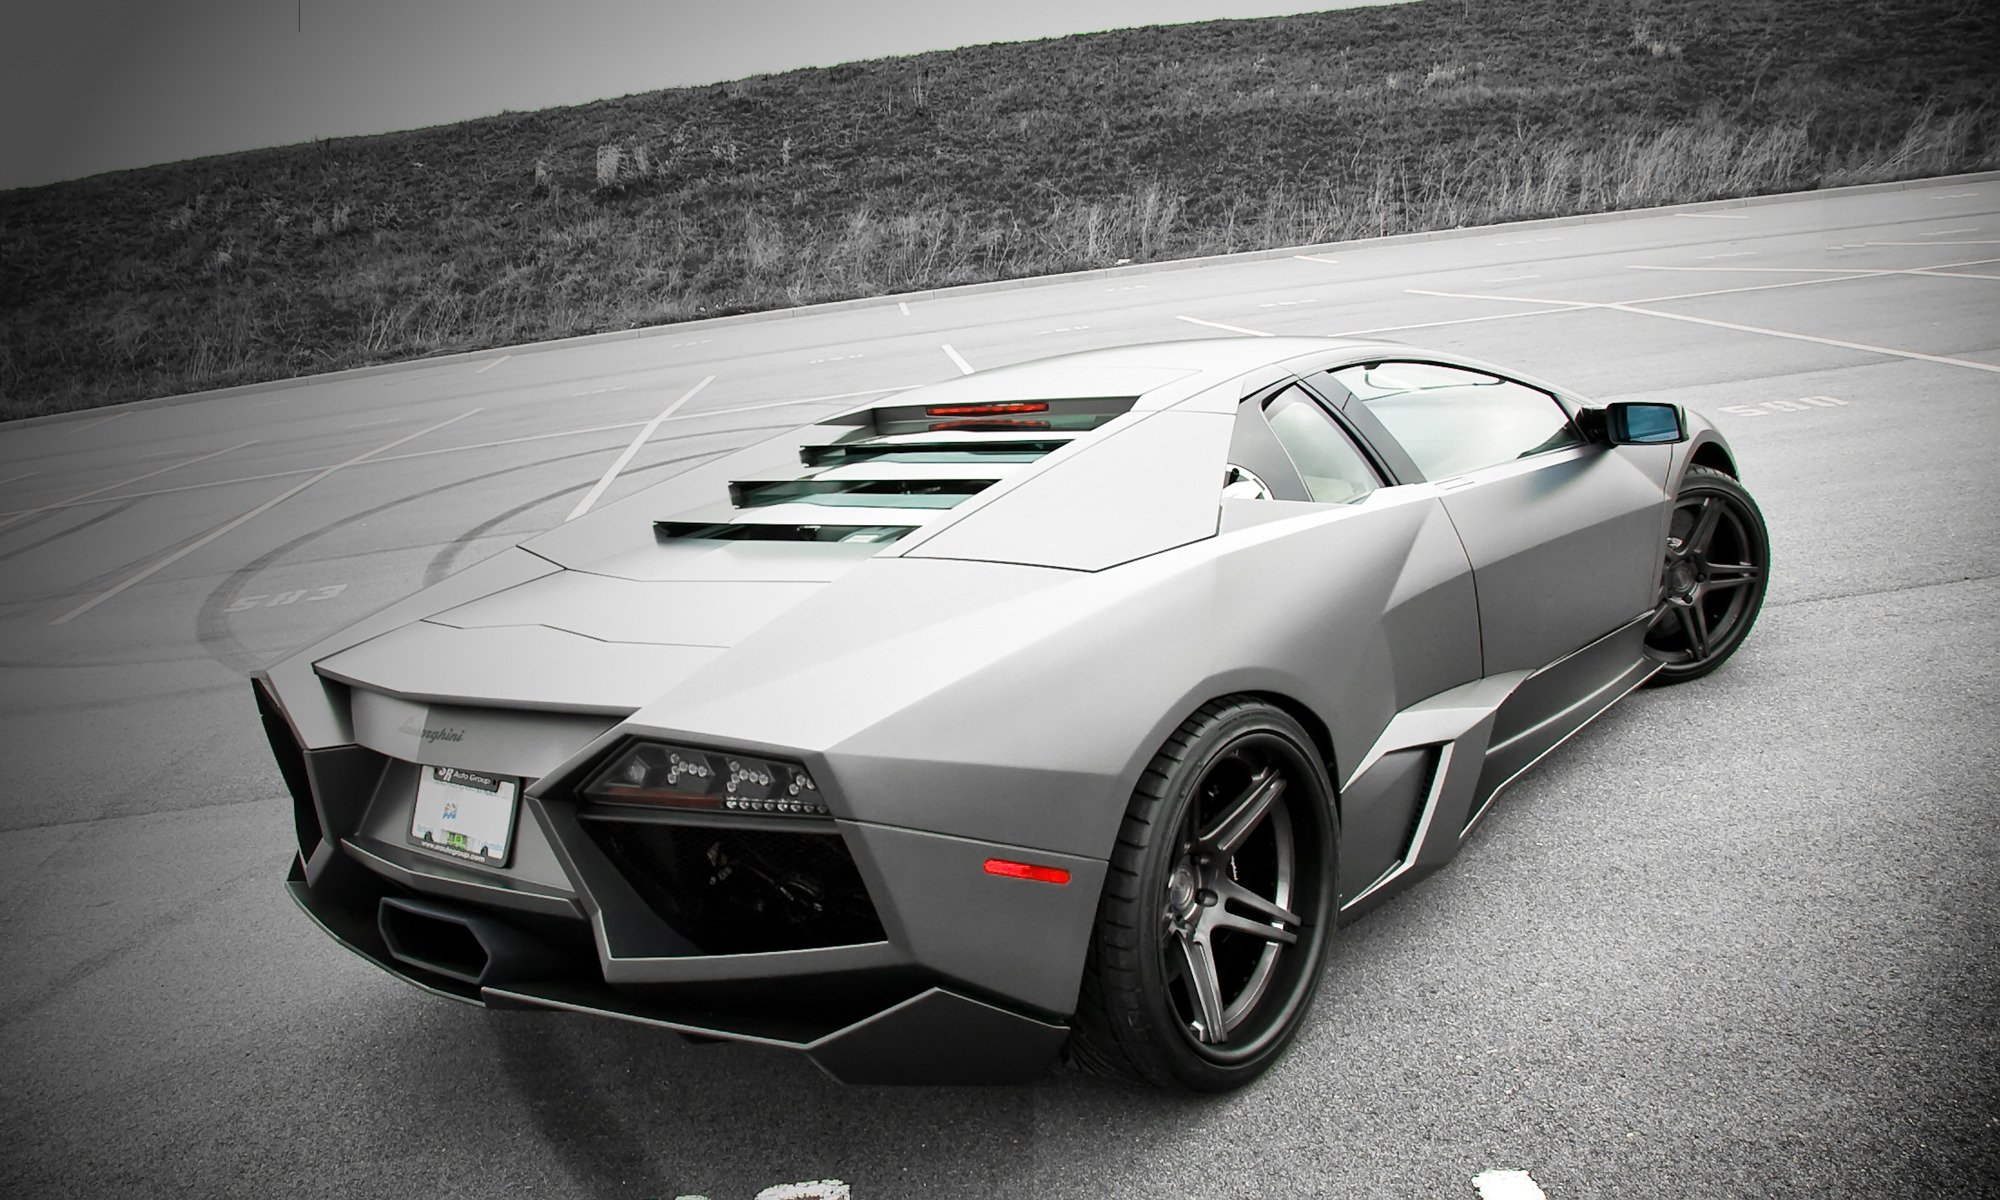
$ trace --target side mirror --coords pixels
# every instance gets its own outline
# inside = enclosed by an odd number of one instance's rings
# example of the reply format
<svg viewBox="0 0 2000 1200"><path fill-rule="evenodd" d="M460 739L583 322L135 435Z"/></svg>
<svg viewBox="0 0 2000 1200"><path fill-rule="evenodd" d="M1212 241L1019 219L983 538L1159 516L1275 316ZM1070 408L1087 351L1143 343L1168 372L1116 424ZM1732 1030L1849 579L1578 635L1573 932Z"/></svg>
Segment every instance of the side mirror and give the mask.
<svg viewBox="0 0 2000 1200"><path fill-rule="evenodd" d="M1687 440L1686 420L1682 409L1675 404L1613 402L1604 411L1606 440L1612 445L1643 445L1680 443Z"/></svg>

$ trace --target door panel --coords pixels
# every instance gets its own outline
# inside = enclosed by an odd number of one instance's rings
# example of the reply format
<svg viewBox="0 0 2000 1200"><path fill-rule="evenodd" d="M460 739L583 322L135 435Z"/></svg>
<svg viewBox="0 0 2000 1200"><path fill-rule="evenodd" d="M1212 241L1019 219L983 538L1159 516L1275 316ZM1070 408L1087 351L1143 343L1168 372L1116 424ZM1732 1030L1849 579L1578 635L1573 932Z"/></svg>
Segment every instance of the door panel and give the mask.
<svg viewBox="0 0 2000 1200"><path fill-rule="evenodd" d="M1648 610L1655 600L1664 547L1666 504L1663 487L1671 446L1613 447L1591 445L1523 459L1440 482L1444 503L1473 564L1478 599L1485 675L1541 667L1599 638Z"/></svg>

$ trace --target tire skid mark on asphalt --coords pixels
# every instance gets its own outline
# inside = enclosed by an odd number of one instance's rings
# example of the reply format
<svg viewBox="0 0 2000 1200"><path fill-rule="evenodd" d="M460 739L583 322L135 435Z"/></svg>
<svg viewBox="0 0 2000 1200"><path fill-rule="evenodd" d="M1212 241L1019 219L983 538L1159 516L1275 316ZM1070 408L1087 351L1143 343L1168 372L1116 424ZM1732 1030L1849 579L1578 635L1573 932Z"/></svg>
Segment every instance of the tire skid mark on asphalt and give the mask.
<svg viewBox="0 0 2000 1200"><path fill-rule="evenodd" d="M239 897L231 893L246 886L259 886L269 873L268 864L257 862L246 864L244 869L187 897L183 903L152 910L153 919L124 925L125 935L112 945L70 965L39 986L33 994L0 1011L0 1030L10 1029L25 1022L52 1005L67 990L110 967L128 955L152 946L162 934L206 916L208 910L219 905L239 903ZM156 816L156 812L101 815L90 822L123 817ZM261 804L265 801L235 801L239 804Z"/></svg>
<svg viewBox="0 0 2000 1200"><path fill-rule="evenodd" d="M93 421L89 421L76 426L67 431L73 434L96 428L100 426L130 415L137 410L130 408L126 408L118 412Z"/></svg>
<svg viewBox="0 0 2000 1200"><path fill-rule="evenodd" d="M487 483L510 474L600 453L594 448L550 459L539 459L442 484L391 500L301 534L232 571L203 600L196 617L196 636L212 660L242 677L267 665L265 658L251 654L236 633L225 609L255 577L302 547L352 525L368 520L403 505L418 502L464 487ZM450 566L438 567L500 519L481 523L439 549L426 567L422 586L429 586L450 574ZM634 467L633 474L641 474L726 452L726 447ZM566 496L582 485L574 483L519 505L509 516ZM792 427L787 424L755 426L726 432L753 433ZM331 630L321 630L310 636L315 638Z"/></svg>
<svg viewBox="0 0 2000 1200"><path fill-rule="evenodd" d="M604 425L524 435L490 441L375 457L360 465L371 466L396 463L418 459L605 432L620 432L641 427L645 421L630 421ZM52 510L92 503L109 503L124 499L143 498L307 475L321 469L314 466L106 497L60 502L45 507ZM890 387L675 414L667 423L695 420L876 395L912 389L921 385L898 385ZM0 512L1 518L20 514Z"/></svg>
<svg viewBox="0 0 2000 1200"><path fill-rule="evenodd" d="M568 1047L545 1027L547 1015L487 1009L480 1020L511 1098L559 1169L578 1184L585 1196L677 1196L680 1190L669 1185L655 1156L646 1152L658 1142L658 1129L634 1129L635 1106L614 1093L616 1074L608 1080L595 1071L581 1078L560 1064ZM631 1033L627 1030L601 1030L602 1037Z"/></svg>
<svg viewBox="0 0 2000 1200"><path fill-rule="evenodd" d="M110 589L99 594L51 621L51 625L65 624L104 603L176 562L346 467L368 460L378 454L477 414L483 409L475 408L405 436L374 450L368 451L323 470L277 496L212 530L159 560Z"/></svg>
<svg viewBox="0 0 2000 1200"><path fill-rule="evenodd" d="M422 587L430 587L448 577L457 568L454 560L468 545L491 535L491 531L504 523L541 505L557 500L575 490L573 485L544 495L532 498L473 526L439 549L424 569ZM635 468L634 475L669 466L706 460L731 452L741 446L730 445L669 459ZM758 426L757 430L788 429L791 425Z"/></svg>
<svg viewBox="0 0 2000 1200"><path fill-rule="evenodd" d="M1891 586L1812 596L1801 596L1789 598L1767 598L1763 606L1763 612L1803 605L1834 602L1970 585L1985 584L2000 580L1999 574L1965 576L1961 575L1951 578L1898 584Z"/></svg>
<svg viewBox="0 0 2000 1200"><path fill-rule="evenodd" d="M0 480L0 486L3 486L39 475L43 473L39 469L32 470Z"/></svg>
<svg viewBox="0 0 2000 1200"><path fill-rule="evenodd" d="M259 439L252 439L226 448L183 460L119 482L98 487L61 501L0 516L0 529L30 517L80 502L169 472L258 444Z"/></svg>
<svg viewBox="0 0 2000 1200"><path fill-rule="evenodd" d="M140 502L137 497L88 518L80 523L49 534L35 541L0 552L0 561L6 561L91 527L128 511Z"/></svg>

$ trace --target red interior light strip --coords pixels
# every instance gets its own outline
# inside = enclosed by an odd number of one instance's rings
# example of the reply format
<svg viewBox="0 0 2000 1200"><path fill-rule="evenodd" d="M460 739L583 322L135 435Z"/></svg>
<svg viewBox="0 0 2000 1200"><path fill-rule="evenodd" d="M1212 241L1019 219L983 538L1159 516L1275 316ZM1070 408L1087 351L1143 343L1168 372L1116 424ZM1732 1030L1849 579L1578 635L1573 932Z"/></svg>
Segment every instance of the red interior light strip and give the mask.
<svg viewBox="0 0 2000 1200"><path fill-rule="evenodd" d="M1070 878L1070 872L1066 869L993 858L985 860L984 869L986 873L998 876L1055 884L1066 884Z"/></svg>

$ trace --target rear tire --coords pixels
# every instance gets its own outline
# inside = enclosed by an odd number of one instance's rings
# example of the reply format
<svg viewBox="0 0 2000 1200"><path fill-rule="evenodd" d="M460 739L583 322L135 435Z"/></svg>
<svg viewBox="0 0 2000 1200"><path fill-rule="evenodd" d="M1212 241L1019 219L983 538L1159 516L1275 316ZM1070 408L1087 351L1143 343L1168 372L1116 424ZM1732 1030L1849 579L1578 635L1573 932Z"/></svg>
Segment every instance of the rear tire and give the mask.
<svg viewBox="0 0 2000 1200"><path fill-rule="evenodd" d="M1335 917L1335 823L1331 784L1311 738L1292 716L1253 697L1232 697L1203 705L1152 759L1131 799L1110 864L1086 965L1070 1055L1097 1072L1137 1081L1207 1092L1231 1091L1257 1078L1288 1049L1311 1004L1327 953Z"/></svg>

